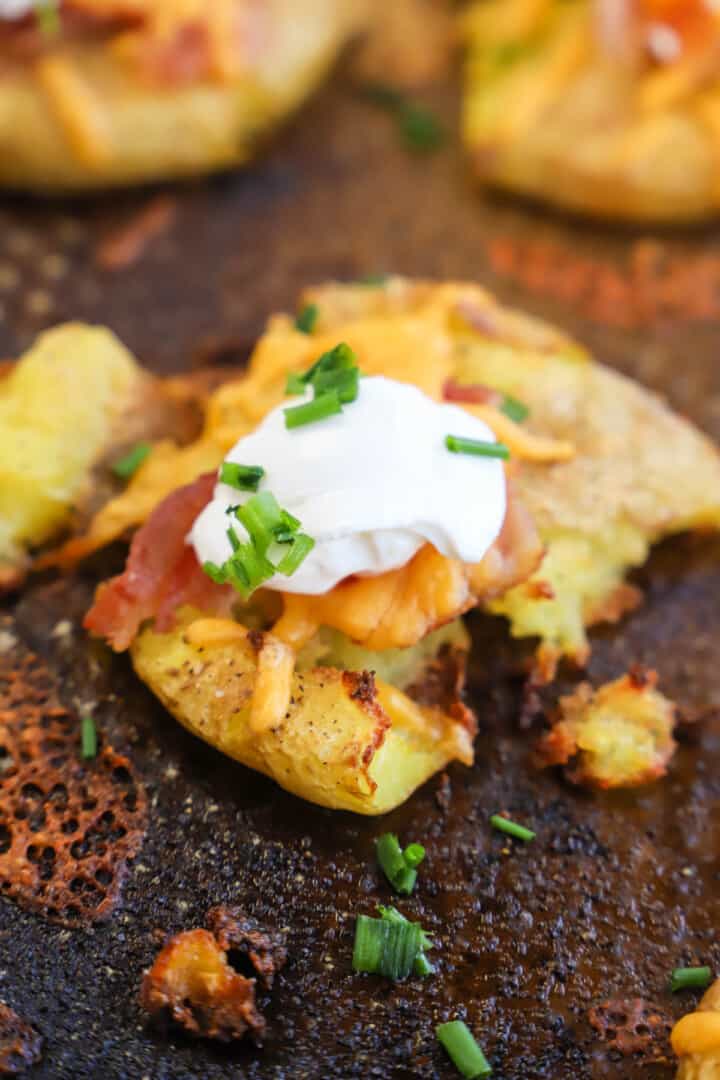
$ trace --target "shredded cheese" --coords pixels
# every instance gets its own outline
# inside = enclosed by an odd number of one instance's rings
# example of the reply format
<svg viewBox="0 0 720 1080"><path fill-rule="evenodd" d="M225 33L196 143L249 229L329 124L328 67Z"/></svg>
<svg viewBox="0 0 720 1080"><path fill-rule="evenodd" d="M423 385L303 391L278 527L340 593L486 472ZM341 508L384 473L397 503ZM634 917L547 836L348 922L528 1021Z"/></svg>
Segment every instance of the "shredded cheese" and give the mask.
<svg viewBox="0 0 720 1080"><path fill-rule="evenodd" d="M679 1056L693 1054L701 1054L720 1049L720 1012L703 1011L689 1014L681 1018L673 1029L671 1039L673 1050Z"/></svg>
<svg viewBox="0 0 720 1080"><path fill-rule="evenodd" d="M185 640L192 646L205 648L222 647L247 641L248 631L244 626L230 619L212 618L200 618L189 624L184 633Z"/></svg>
<svg viewBox="0 0 720 1080"><path fill-rule="evenodd" d="M295 653L286 645L269 635L265 635L262 647L258 655L258 663L251 711L250 724L252 732L257 735L276 727L281 723L288 711L292 694L292 682L295 666Z"/></svg>
<svg viewBox="0 0 720 1080"><path fill-rule="evenodd" d="M101 100L83 78L76 66L68 57L55 54L42 58L34 66L35 76L46 97L48 107L58 121L68 143L78 160L89 169L99 170L111 161L113 154L113 142L109 115Z"/></svg>
<svg viewBox="0 0 720 1080"><path fill-rule="evenodd" d="M254 736L260 734L280 724L288 711L292 692L292 681L296 660L295 651L274 635L263 634L261 646L257 656L257 667L250 710L249 729ZM246 627L230 619L212 618L199 618L190 623L184 631L185 641L196 648L224 648L248 643L249 632Z"/></svg>
<svg viewBox="0 0 720 1080"><path fill-rule="evenodd" d="M575 454L575 446L567 441L551 439L533 434L492 406L465 404L461 406L489 425L499 441L506 444L514 458L536 463L546 464L564 462L573 458Z"/></svg>

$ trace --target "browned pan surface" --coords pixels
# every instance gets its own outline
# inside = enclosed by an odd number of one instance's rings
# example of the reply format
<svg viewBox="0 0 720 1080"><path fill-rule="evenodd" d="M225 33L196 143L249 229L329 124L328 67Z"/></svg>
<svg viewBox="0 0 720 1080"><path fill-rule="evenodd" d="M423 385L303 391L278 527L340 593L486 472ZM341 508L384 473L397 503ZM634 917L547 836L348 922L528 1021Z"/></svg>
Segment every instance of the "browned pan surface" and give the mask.
<svg viewBox="0 0 720 1080"><path fill-rule="evenodd" d="M647 590L646 605L621 627L594 634L593 679L613 677L637 660L659 668L662 687L703 724L689 728L668 779L638 794L599 796L573 790L555 775L534 773L527 762L532 736L518 729L521 684L502 622L477 618L471 696L482 723L476 768L450 770L450 797L437 778L383 822L335 814L303 804L185 734L136 682L123 658L106 671L89 662L81 635L68 652L50 632L63 617L81 618L99 568L70 585L36 584L14 610L16 632L56 664L61 694L99 697L103 729L132 760L149 788L150 823L144 847L129 875L122 904L111 921L88 931L62 930L3 901L0 905L0 995L47 1039L43 1062L29 1075L50 1078L148 1079L455 1076L435 1042L433 1024L452 1015L467 1015L493 1063L498 1080L668 1079L674 1069L610 1052L588 1022L588 1008L609 998L647 998L676 1016L694 1002L693 994L671 999L666 986L670 968L693 961L720 965L720 724L712 712L720 701L720 543L682 540L662 546L638 580ZM0 203L0 357L16 354L45 325L71 316L107 323L156 371L185 370L207 348L231 346L240 358L271 311L290 305L307 282L384 270L485 281L505 299L566 324L603 358L667 394L676 406L720 438L720 326L675 318L620 331L583 318L570 303L548 301L489 273L488 246L496 238L571 245L575 252L622 263L635 236L546 218L530 209L482 201L467 188L460 153L450 145L434 158L412 158L400 145L389 119L360 102L339 82L305 112L256 168L247 173L176 191L177 217L135 266L113 273L96 271L91 259L99 241L147 201L147 194L115 197L86 206L39 207L19 200ZM266 1047L223 1050L148 1031L136 1001L140 975L158 949L157 934L197 925L210 905L230 901L289 931L290 962L273 990ZM402 909L419 916L439 941L437 977L398 986L351 974L354 915L391 899L373 861L373 839L390 828L427 844L429 855L414 896ZM501 808L534 825L539 839L526 847L507 845L487 828L487 816ZM720 234L710 229L662 241L673 254L713 254ZM456 90L439 90L436 103L453 125Z"/></svg>

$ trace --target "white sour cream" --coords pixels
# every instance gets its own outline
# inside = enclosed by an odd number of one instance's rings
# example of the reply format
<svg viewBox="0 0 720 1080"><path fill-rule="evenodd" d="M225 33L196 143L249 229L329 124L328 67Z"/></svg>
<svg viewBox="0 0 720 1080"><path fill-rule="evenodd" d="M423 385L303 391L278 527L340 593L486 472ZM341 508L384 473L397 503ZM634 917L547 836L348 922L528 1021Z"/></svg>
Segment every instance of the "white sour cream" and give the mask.
<svg viewBox="0 0 720 1080"><path fill-rule="evenodd" d="M271 491L280 505L300 520L302 531L315 539L315 547L291 577L276 575L263 586L281 591L314 595L326 593L349 575L377 575L404 565L428 541L443 555L473 564L481 560L500 532L506 511L506 480L501 460L451 453L443 442L448 434L495 442L495 436L488 426L458 406L437 403L415 387L382 377L362 378L358 398L336 416L291 430L286 429L283 408L312 398L294 398L269 413L254 432L240 440L226 457L227 462L261 467L266 471L259 490ZM218 482L211 502L198 516L188 538L201 562L223 563L231 555L226 510L251 496ZM240 539L245 540L243 525L231 519Z"/></svg>
<svg viewBox="0 0 720 1080"><path fill-rule="evenodd" d="M0 19L4 19L11 20L18 19L36 10L38 5L36 0L0 0Z"/></svg>

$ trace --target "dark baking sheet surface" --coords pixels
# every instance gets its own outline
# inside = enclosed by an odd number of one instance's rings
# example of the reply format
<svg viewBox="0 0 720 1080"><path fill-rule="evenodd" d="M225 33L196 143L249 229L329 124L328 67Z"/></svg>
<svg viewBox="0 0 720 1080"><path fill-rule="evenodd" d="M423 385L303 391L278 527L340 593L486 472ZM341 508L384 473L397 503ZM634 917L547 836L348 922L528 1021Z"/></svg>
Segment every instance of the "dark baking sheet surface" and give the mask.
<svg viewBox="0 0 720 1080"><path fill-rule="evenodd" d="M683 539L662 545L638 579L648 592L645 606L622 626L594 634L593 680L612 678L636 660L659 668L663 687L700 723L688 728L668 779L637 794L595 796L570 787L554 774L536 774L527 762L532 739L517 726L521 684L515 671L519 653L506 640L502 623L478 617L471 694L482 728L474 770L450 769L451 800L442 810L437 777L388 819L367 820L309 807L184 733L135 680L123 658L105 673L94 671L80 633L69 653L49 633L61 618L82 617L94 580L32 586L14 611L17 630L56 665L62 693L117 694L101 706L102 726L118 749L129 752L151 795L150 828L113 919L88 931L65 931L0 901L0 996L44 1033L47 1049L30 1077L176 1080L250 1078L454 1076L433 1036L436 1021L464 1014L480 1036L499 1080L667 1079L675 1069L609 1053L587 1021L587 1009L604 999L644 997L679 1015L696 999L667 993L668 970L682 962L703 961L720 970L720 727L713 710L720 700L720 544ZM487 244L502 235L571 244L577 252L621 261L635 234L562 221L504 201L481 201L468 185L460 152L451 144L434 157L414 158L401 147L389 118L356 98L340 79L312 104L254 168L244 174L172 190L178 201L177 220L136 265L118 273L100 273L91 262L97 242L147 201L148 193L117 195L91 203L38 206L20 199L0 201L0 356L16 355L44 325L74 317L108 323L156 372L187 370L207 348L241 357L273 310L291 306L304 283L384 271L483 280L505 299L568 325L601 357L668 395L676 406L720 438L719 327L706 323L666 322L625 333L585 321L566 305L541 301L488 273ZM158 950L157 930L172 932L200 924L207 907L228 900L288 931L290 960L267 1005L269 1036L262 1051L246 1046L223 1049L149 1031L136 1001L140 975ZM397 986L351 974L354 915L391 899L373 859L373 839L388 828L427 842L429 855L414 896L402 909L420 917L440 943L436 978ZM487 816L501 807L538 828L536 843L510 847L487 827ZM714 251L719 234L702 230L662 240L674 252ZM448 86L432 95L452 128L457 90Z"/></svg>

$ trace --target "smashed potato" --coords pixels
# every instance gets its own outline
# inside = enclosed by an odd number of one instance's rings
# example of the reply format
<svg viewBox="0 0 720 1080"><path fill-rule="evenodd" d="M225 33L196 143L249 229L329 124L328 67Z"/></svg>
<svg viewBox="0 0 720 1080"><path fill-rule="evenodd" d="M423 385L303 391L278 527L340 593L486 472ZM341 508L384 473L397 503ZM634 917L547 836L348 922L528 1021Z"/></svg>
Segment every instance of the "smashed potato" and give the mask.
<svg viewBox="0 0 720 1080"><path fill-rule="evenodd" d="M700 1002L696 1011L681 1018L674 1027L671 1038L673 1050L680 1059L677 1080L720 1080L720 978L707 991Z"/></svg>
<svg viewBox="0 0 720 1080"><path fill-rule="evenodd" d="M65 524L74 507L88 494L93 466L123 433L128 414L141 402L147 381L131 355L108 330L71 323L43 334L29 352L0 381L0 586L5 572L8 585L27 565L26 548L44 543Z"/></svg>
<svg viewBox="0 0 720 1080"><path fill-rule="evenodd" d="M666 535L690 529L717 528L720 523L720 459L711 441L641 386L598 363L570 338L547 324L501 306L479 286L459 284L436 285L393 278L381 286L329 285L307 290L301 302L317 304L318 316L314 334L298 333L291 316L274 316L255 350L246 376L223 386L210 398L203 437L186 449L161 442L122 495L100 511L87 534L58 555L65 565L141 524L153 508L176 487L219 465L228 449L282 400L288 372L305 369L320 353L344 339L356 352L361 370L413 383L437 400L446 397L477 412L489 393L514 396L530 410L526 423L515 425L499 412L481 413L510 447L519 466L513 478L519 495L535 522L547 552L533 578L487 603L493 612L508 616L515 637L539 637L541 669L550 677L559 658L566 655L583 665L590 651L585 628L604 619L616 619L639 602L639 593L625 582L626 571L645 562L650 545Z"/></svg>
<svg viewBox="0 0 720 1080"><path fill-rule="evenodd" d="M720 209L720 86L716 58L720 28L709 3L704 5L706 26L690 48L677 56L660 58L639 52L640 34L660 31L673 47L678 40L671 10L703 7L692 0L662 5L644 28L634 25L642 5L605 3L608 34L602 32L601 5L591 0L476 0L462 18L468 50L464 112L464 138L479 177L484 182L571 209L603 217L635 220L678 221L702 218Z"/></svg>
<svg viewBox="0 0 720 1080"><path fill-rule="evenodd" d="M673 732L676 722L675 705L656 690L657 673L636 670L594 691L587 683L582 684L574 694L560 698L560 719L542 739L538 749L539 760L545 765L572 765L566 772L573 782L603 789L640 786L663 776L676 747Z"/></svg>
<svg viewBox="0 0 720 1080"><path fill-rule="evenodd" d="M364 4L347 0L182 0L59 0L57 34L44 33L34 14L0 20L0 184L43 192L75 190L193 175L242 164L253 156L260 137L302 102L324 75L343 44L365 15Z"/></svg>

